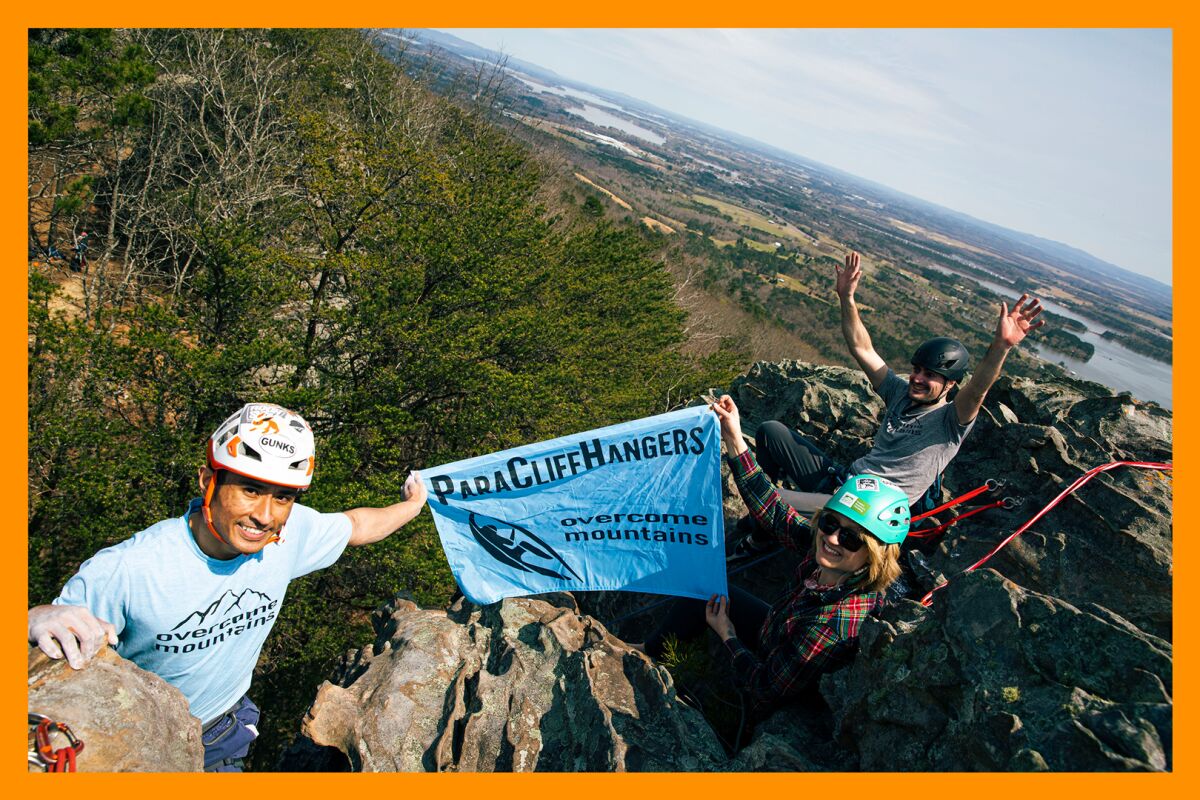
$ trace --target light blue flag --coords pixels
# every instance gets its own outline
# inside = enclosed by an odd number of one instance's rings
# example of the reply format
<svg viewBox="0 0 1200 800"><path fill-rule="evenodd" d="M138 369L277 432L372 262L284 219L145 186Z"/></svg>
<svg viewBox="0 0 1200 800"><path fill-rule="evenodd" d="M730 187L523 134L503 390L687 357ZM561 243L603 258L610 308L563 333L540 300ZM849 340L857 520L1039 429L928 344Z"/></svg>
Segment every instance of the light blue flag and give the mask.
<svg viewBox="0 0 1200 800"><path fill-rule="evenodd" d="M636 591L706 599L713 594L727 594L718 419L708 407L695 407L421 470L441 542L458 585L470 600L484 605L507 597L559 591L602 590Z"/></svg>

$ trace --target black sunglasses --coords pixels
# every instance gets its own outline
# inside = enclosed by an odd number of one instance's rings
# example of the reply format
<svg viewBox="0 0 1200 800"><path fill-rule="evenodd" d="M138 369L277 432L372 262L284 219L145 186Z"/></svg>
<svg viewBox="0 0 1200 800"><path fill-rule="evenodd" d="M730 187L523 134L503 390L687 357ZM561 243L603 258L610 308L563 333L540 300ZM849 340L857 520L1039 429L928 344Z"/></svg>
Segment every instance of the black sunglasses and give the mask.
<svg viewBox="0 0 1200 800"><path fill-rule="evenodd" d="M826 535L830 535L839 530L839 546L851 553L859 551L864 543L863 536L867 534L855 525L848 523L843 523L835 514L827 513L821 515L818 525L819 530Z"/></svg>

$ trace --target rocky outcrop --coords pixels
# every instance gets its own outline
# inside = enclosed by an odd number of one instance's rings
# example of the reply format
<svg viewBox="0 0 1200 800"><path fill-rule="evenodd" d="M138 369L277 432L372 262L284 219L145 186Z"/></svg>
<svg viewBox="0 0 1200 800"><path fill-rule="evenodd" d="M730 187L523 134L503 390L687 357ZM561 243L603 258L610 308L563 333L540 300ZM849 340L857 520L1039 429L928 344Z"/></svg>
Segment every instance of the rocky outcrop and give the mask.
<svg viewBox="0 0 1200 800"><path fill-rule="evenodd" d="M304 742L281 765L286 769L303 769L319 748L336 748L354 771L644 771L720 769L725 763L724 751L700 714L677 699L669 673L612 635L598 622L580 614L570 594L508 600L480 608L462 599L447 611L421 609L408 600L397 600L374 617L377 638L373 646L349 655L333 682L323 684L303 726Z"/></svg>
<svg viewBox="0 0 1200 800"><path fill-rule="evenodd" d="M929 609L905 598L866 625L852 666L821 679L819 694L829 708L783 707L755 725L746 744L736 710L716 726L741 749L728 760L704 718L677 699L671 676L613 636L640 642L667 611L658 596L595 592L522 599L480 608L461 603L442 613L400 602L379 614L375 646L355 653L319 694L290 769L336 753L341 768L369 770L735 770L739 771L966 770L1169 770L1172 766L1172 482L1167 474L1123 467L1095 476L974 573L963 572L1091 468L1114 461L1171 461L1173 416L1162 408L1080 381L1052 385L1002 377L991 391L969 439L944 475L946 500L994 477L1020 506L994 509L962 521L933 542L911 542L904 558L912 599L948 579ZM757 365L730 387L747 427L776 418L821 442L832 457L847 463L868 450L882 405L858 371L789 362ZM730 574L730 581L772 601L792 582L796 556L790 552ZM713 665L708 677L682 677L692 698L715 698L708 710L728 704L729 678L718 643L712 638L699 654ZM729 537L744 510L726 473L725 525Z"/></svg>
<svg viewBox="0 0 1200 800"><path fill-rule="evenodd" d="M1170 461L1172 457L1172 415L1155 404L1138 403L1128 396L1077 398L1058 387L1039 386L1028 381L1001 379L991 393L971 438L946 473L952 487L971 487L974 476L1001 477L1007 481L1006 494L1025 500L1021 508L949 535L931 562L948 576L984 555L999 541L1000 534L1012 531L1089 469L1112 461ZM1022 586L1080 605L1095 603L1117 613L1154 635L1170 640L1172 613L1172 484L1164 474L1129 468L1119 468L1094 478L996 556L989 565Z"/></svg>
<svg viewBox="0 0 1200 800"><path fill-rule="evenodd" d="M857 658L849 669L823 678L820 692L833 709L835 739L857 755L862 770L963 771L1055 771L1164 770L1171 769L1172 646L1098 606L1076 607L1060 600L1025 590L991 570L979 570L953 582L930 610L907 601L865 625Z"/></svg>
<svg viewBox="0 0 1200 800"><path fill-rule="evenodd" d="M203 771L203 750L200 721L189 714L187 701L177 689L106 648L80 670L74 670L63 660L52 660L31 645L28 657L28 710L67 725L85 745L77 756L76 769L80 772L158 772ZM55 748L65 746L66 741L56 737L51 743Z"/></svg>
<svg viewBox="0 0 1200 800"><path fill-rule="evenodd" d="M938 574L949 579L980 558L1090 468L1114 461L1170 461L1172 456L1172 414L1157 405L1107 393L1095 383L1087 395L1078 387L1002 377L991 390L973 431L944 474L946 500L994 478L1005 483L1002 493L1022 503L1018 508L990 510L951 528L926 558L930 585ZM1158 637L1171 638L1172 552L1172 486L1162 474L1120 467L1093 479L987 563L1020 585L1077 604L1095 603L1110 609ZM760 363L732 384L731 391L749 425L776 418L825 445L831 456L846 463L868 451L882 406L859 371L794 362Z"/></svg>
<svg viewBox="0 0 1200 800"><path fill-rule="evenodd" d="M735 772L807 772L830 771L843 772L857 768L857 748L847 749L835 740L832 729L832 723L821 710L805 705L784 705L757 726L751 741L734 756L728 769Z"/></svg>
<svg viewBox="0 0 1200 800"><path fill-rule="evenodd" d="M729 392L737 404L748 434L760 423L770 420L778 420L821 442L826 452L836 460L848 462L862 454L878 427L878 417L884 407L862 372L839 367L813 365L804 362L788 361L779 363L757 362L746 375L734 380Z"/></svg>
<svg viewBox="0 0 1200 800"><path fill-rule="evenodd" d="M1112 461L1171 461L1172 413L1088 383L1044 384L1002 377L993 389L971 435L944 475L946 500L993 477L1004 482L1003 494L1022 502L1017 508L990 510L950 528L937 543L908 551L909 579L921 591L949 578L929 609L905 600L865 626L853 666L823 679L819 690L832 710L832 737L843 747L841 766L820 758L823 724L782 711L764 723L734 764L757 770L808 756L813 768L890 770L1165 770L1172 765L1172 483L1165 474L1123 467L1101 474L1071 495L988 562L990 568L963 575L963 569L983 556L1089 469ZM869 448L875 422L864 429L855 407L882 410L859 372L788 362L757 365L730 389L751 424L775 417L826 444L834 458L849 461ZM774 581L787 577L776 565ZM793 725L777 724L784 712Z"/></svg>

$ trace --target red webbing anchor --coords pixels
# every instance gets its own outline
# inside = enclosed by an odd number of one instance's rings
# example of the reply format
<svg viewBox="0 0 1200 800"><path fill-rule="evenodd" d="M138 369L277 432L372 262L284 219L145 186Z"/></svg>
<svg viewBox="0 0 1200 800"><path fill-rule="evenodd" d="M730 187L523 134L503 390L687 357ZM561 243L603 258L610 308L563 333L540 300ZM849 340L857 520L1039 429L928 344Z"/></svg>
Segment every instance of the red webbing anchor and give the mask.
<svg viewBox="0 0 1200 800"><path fill-rule="evenodd" d="M931 510L912 517L910 523L914 523L920 520L938 513L951 507L969 500L985 492L990 492L995 491L1003 485L995 479L989 478L984 484Z"/></svg>
<svg viewBox="0 0 1200 800"><path fill-rule="evenodd" d="M914 531L910 530L908 537L922 539L931 538L941 533L961 520L990 509L1000 507L1011 509L1020 505L1020 501L1010 497L1006 497L1001 499L973 509L931 528Z"/></svg>

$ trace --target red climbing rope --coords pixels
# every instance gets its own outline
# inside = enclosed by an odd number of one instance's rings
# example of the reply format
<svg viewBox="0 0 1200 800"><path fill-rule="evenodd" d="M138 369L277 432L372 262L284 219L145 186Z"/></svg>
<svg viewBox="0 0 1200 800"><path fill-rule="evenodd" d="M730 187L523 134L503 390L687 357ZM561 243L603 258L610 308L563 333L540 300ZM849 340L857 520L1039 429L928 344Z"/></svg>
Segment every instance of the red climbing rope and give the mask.
<svg viewBox="0 0 1200 800"><path fill-rule="evenodd" d="M1076 480L1029 520L1002 541L981 559L964 570L962 575L974 570L986 562L1011 541L1033 525L1066 497L1074 492L1100 473L1123 466L1160 471L1170 471L1173 467L1172 463L1131 461L1116 461L1090 469ZM936 587L925 595L920 602L925 606L931 606L933 594L948 585L948 581Z"/></svg>

